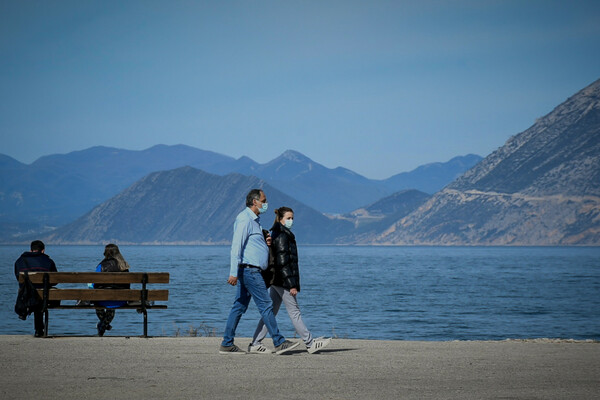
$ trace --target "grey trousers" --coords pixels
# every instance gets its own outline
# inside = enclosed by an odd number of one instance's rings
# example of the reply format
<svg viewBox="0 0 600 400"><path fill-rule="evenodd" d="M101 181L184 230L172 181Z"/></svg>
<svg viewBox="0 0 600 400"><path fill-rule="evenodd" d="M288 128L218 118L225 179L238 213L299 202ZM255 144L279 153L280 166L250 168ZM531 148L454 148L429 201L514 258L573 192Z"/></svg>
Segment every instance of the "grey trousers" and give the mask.
<svg viewBox="0 0 600 400"><path fill-rule="evenodd" d="M268 289L273 303L273 312L276 316L283 301L296 331L307 346L311 346L313 338L311 334L304 323L301 316L301 312L295 296L292 296L288 290L278 286L272 286ZM259 345L266 336L268 332L266 327L261 319L258 324L253 337L252 345Z"/></svg>

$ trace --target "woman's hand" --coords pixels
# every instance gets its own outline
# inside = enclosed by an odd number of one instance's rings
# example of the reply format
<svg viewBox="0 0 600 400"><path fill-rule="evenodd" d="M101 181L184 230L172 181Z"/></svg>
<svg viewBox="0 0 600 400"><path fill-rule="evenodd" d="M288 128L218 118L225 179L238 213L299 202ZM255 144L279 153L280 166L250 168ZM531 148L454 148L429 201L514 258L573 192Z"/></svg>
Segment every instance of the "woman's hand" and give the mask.
<svg viewBox="0 0 600 400"><path fill-rule="evenodd" d="M264 229L262 230L267 246L271 246L272 242L272 238L271 237L270 232Z"/></svg>
<svg viewBox="0 0 600 400"><path fill-rule="evenodd" d="M297 289L296 288L292 288L291 290L290 288L290 294L295 297L298 293Z"/></svg>

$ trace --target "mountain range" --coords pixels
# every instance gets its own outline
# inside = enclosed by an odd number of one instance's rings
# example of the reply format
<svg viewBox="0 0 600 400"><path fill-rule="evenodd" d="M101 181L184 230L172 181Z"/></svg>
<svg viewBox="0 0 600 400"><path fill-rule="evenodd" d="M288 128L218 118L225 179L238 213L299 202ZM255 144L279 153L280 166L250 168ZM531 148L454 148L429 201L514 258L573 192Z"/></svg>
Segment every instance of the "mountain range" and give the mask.
<svg viewBox="0 0 600 400"><path fill-rule="evenodd" d="M89 211L93 207L112 197L150 172L160 170L171 169L190 164L200 168L205 168L216 163L234 161L232 158L215 153L184 146L171 146L160 145L141 151L133 151L99 146L80 151L41 157L30 165L23 164L5 155L0 157L0 227L6 236L29 230L37 231L50 229L72 221Z"/></svg>
<svg viewBox="0 0 600 400"><path fill-rule="evenodd" d="M68 226L55 231L48 239L55 242L103 242L107 241L221 243L228 243L233 218L243 207L242 201L246 191L253 186L265 188L271 205L291 205L296 211L295 230L301 243L375 244L380 245L600 245L600 80L568 99L525 131L512 137L500 148L433 195L417 190L400 191L352 211L328 217L279 190L265 180L239 175L219 176L188 167L152 174ZM287 152L277 162L293 159L288 163L283 163L281 175L293 179L300 172L292 166L304 163L296 153Z"/></svg>
<svg viewBox="0 0 600 400"><path fill-rule="evenodd" d="M477 156L454 159L447 163L424 166L413 171L411 178L421 174L420 182L447 167L468 169L454 180L449 173L435 186L440 186L434 194L415 188L398 188L398 181L406 181L407 175L398 175L384 181L369 180L343 168L329 169L292 150L266 164L257 164L248 158L234 159L213 153L200 169L191 165L147 174L67 225L48 232L42 237L52 243L195 243L216 244L229 242L233 220L243 208L244 197L250 188L259 187L265 190L272 208L283 205L291 206L296 212L295 230L301 243L406 245L600 245L600 79L578 92L526 130L510 138L504 145L470 168L465 167L477 160ZM86 180L99 171L103 173L105 189L117 180L131 179L131 170L137 168L139 174L156 164L139 162L125 171L106 164L122 156L117 149L94 148L106 168L117 175L113 181L86 156L87 168L65 167L66 161L55 163L71 174L62 177L60 168L48 165L44 171L29 170L10 157L0 157L3 178L11 171L33 186L42 185L43 178L69 190L69 182ZM33 187L30 192L4 191L0 200L30 206L32 192L46 209L60 208ZM335 197L341 206L327 216L315 203L323 206L330 197ZM364 204L344 212L353 202L341 202L347 196ZM271 226L273 214L262 216L264 228ZM165 146L146 150L154 152L166 149L177 152L178 148ZM85 192L67 193L62 195L76 199ZM357 192L372 194L377 198L354 196ZM312 202L304 201L298 197L311 194ZM227 171L243 167L246 174ZM190 165L196 150L183 146L191 154ZM99 178L96 174L86 188ZM168 159L161 166L170 166Z"/></svg>
<svg viewBox="0 0 600 400"><path fill-rule="evenodd" d="M224 176L233 173L256 176L283 192L321 212L340 214L348 212L389 195L396 190L419 188L423 185L434 191L449 183L482 157L471 155L455 158L446 163L436 163L414 169L414 175L410 172L394 176L386 180L371 180L344 168L329 169L296 151L288 150L279 157L265 164L259 164L247 157L237 159L216 153L182 145L170 146L158 145L142 151L126 150L99 146L62 155L43 156L28 166L6 155L0 155L0 240L7 240L24 234L45 232L74 221L97 205L109 199L150 173L188 166L207 172ZM437 182L438 188L433 190L430 182ZM428 170L430 174L422 174L424 168ZM438 180L445 173L445 179Z"/></svg>

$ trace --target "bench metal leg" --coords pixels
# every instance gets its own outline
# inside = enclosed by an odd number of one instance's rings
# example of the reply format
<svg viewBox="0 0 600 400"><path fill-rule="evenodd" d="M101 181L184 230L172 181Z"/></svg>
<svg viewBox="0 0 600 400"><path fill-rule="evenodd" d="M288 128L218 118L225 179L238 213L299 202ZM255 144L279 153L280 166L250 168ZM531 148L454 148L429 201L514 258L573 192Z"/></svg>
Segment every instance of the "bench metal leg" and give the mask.
<svg viewBox="0 0 600 400"><path fill-rule="evenodd" d="M47 307L44 311L44 328L43 337L46 338L47 338L48 334L48 311Z"/></svg>
<svg viewBox="0 0 600 400"><path fill-rule="evenodd" d="M144 317L144 337L147 338L147 312L146 308L147 302L147 290L146 285L148 281L148 275L146 272L143 276L142 281L141 303L142 310Z"/></svg>
<svg viewBox="0 0 600 400"><path fill-rule="evenodd" d="M144 335L142 335L146 338L148 337L147 332L147 312L144 308L143 312L144 318Z"/></svg>
<svg viewBox="0 0 600 400"><path fill-rule="evenodd" d="M43 278L43 304L42 306L44 314L44 332L43 337L46 338L48 334L48 316L49 294L49 290L50 286L49 281L49 277L48 273L44 273Z"/></svg>

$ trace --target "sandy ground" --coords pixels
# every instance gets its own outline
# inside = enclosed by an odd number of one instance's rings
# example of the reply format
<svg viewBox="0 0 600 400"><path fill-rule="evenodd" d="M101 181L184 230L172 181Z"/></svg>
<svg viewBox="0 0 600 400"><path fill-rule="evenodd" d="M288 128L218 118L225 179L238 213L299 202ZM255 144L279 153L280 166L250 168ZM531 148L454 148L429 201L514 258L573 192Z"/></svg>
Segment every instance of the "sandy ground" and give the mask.
<svg viewBox="0 0 600 400"><path fill-rule="evenodd" d="M320 353L309 355L302 344L288 355L218 355L219 338L194 338L58 337L39 339L28 336L8 336L0 336L0 398L5 399L204 399L467 399L600 399L600 343L544 340L486 342L482 341L422 342L335 339L330 346ZM245 348L250 340L242 338L235 342Z"/></svg>

